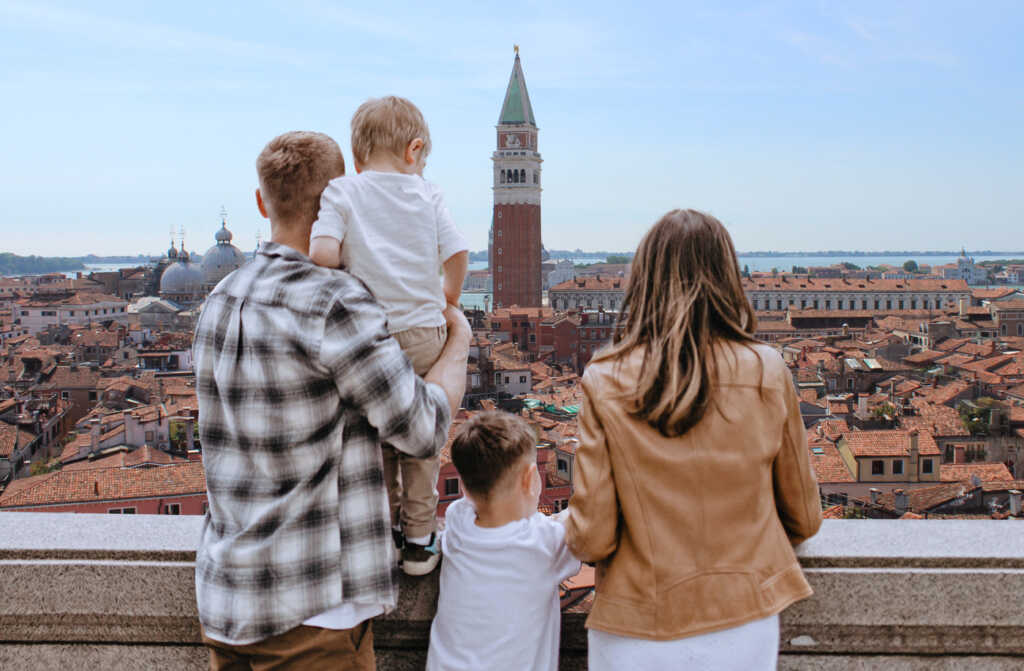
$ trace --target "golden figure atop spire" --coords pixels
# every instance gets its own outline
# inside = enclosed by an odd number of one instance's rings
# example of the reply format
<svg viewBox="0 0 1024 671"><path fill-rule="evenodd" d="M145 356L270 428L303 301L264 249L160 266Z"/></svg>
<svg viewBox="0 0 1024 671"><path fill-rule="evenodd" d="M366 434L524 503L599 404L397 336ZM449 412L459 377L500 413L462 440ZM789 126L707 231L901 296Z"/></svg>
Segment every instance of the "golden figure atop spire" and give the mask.
<svg viewBox="0 0 1024 671"><path fill-rule="evenodd" d="M517 56L519 52L519 46L518 44L514 44L514 51Z"/></svg>

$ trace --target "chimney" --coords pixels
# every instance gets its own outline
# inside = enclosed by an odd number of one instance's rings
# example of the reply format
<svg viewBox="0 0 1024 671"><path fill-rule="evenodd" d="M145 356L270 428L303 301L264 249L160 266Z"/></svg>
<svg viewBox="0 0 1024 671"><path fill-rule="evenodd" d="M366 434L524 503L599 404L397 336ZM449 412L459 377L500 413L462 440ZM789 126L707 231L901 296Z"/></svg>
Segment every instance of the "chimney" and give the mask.
<svg viewBox="0 0 1024 671"><path fill-rule="evenodd" d="M868 413L867 406L867 400L868 400L866 395L863 395L858 398L858 415L863 418L867 417Z"/></svg>
<svg viewBox="0 0 1024 671"><path fill-rule="evenodd" d="M964 298L959 298L959 316L964 317L967 315L968 299Z"/></svg>
<svg viewBox="0 0 1024 671"><path fill-rule="evenodd" d="M90 434L91 452L99 452L101 429L101 419L95 418L90 421Z"/></svg>
<svg viewBox="0 0 1024 671"><path fill-rule="evenodd" d="M1016 516L1021 516L1022 510L1022 491L1013 489L1008 491L1009 499L1009 507L1011 515Z"/></svg>
<svg viewBox="0 0 1024 671"><path fill-rule="evenodd" d="M880 494L880 490L876 488L870 488L869 492L870 494L870 500L873 505L877 505L879 498Z"/></svg>
<svg viewBox="0 0 1024 671"><path fill-rule="evenodd" d="M919 433L917 429L913 429L909 435L910 440L908 466L906 470L907 480L910 482L917 482L919 479Z"/></svg>
<svg viewBox="0 0 1024 671"><path fill-rule="evenodd" d="M894 497L894 506L897 512L903 513L908 511L909 505L908 497L903 489L897 489L893 491Z"/></svg>

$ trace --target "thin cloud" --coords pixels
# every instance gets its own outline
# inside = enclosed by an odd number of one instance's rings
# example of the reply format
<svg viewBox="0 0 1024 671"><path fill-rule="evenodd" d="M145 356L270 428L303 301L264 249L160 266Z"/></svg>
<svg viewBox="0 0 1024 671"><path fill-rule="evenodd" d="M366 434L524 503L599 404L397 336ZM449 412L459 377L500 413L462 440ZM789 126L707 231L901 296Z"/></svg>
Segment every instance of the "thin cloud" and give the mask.
<svg viewBox="0 0 1024 671"><path fill-rule="evenodd" d="M301 52L272 45L239 40L212 34L164 25L119 19L78 10L35 3L9 2L0 5L0 14L8 23L53 32L76 35L80 38L133 49L178 51L193 53L202 52L244 60L271 61L297 66L305 63L307 59Z"/></svg>

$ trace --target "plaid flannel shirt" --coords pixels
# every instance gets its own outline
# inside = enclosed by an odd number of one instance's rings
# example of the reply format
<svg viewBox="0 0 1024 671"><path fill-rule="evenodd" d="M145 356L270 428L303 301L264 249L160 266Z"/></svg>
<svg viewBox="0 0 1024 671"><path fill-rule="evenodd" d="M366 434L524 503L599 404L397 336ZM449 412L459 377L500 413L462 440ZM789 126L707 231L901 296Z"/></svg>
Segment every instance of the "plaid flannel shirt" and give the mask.
<svg viewBox="0 0 1024 671"><path fill-rule="evenodd" d="M208 297L196 327L194 357L209 507L196 560L196 586L200 621L209 636L234 645L254 642L289 630L310 617L346 602L378 603L393 609L397 595L387 497L383 483L380 446L383 440L411 456L432 456L444 443L451 420L445 391L417 377L395 341L388 336L384 313L361 282L345 272L317 267L304 255L284 245L265 242L253 261L226 277Z"/></svg>

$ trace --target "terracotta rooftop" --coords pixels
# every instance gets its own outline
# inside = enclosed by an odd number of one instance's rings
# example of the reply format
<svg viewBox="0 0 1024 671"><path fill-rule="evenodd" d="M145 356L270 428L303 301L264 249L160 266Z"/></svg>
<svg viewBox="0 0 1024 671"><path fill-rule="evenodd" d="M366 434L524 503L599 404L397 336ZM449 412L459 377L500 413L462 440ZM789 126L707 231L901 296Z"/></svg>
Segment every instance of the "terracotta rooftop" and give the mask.
<svg viewBox="0 0 1024 671"><path fill-rule="evenodd" d="M10 458L16 442L20 448L23 448L36 439L36 435L4 421L0 421L0 458Z"/></svg>
<svg viewBox="0 0 1024 671"><path fill-rule="evenodd" d="M32 483L15 492L5 492L0 497L0 508L30 507L66 503L77 503L97 501L110 501L203 493L207 491L202 462L189 462L153 468L111 468L91 470L63 470L24 479Z"/></svg>
<svg viewBox="0 0 1024 671"><path fill-rule="evenodd" d="M809 444L809 456L817 481L821 484L830 483L853 482L857 481L849 471L844 460L835 446L824 442Z"/></svg>
<svg viewBox="0 0 1024 671"><path fill-rule="evenodd" d="M908 456L911 444L910 432L905 430L872 430L868 431L853 431L842 435L847 446L855 457L875 457L884 456L903 457ZM919 431L918 449L921 456L932 456L942 454L929 431Z"/></svg>
<svg viewBox="0 0 1024 671"><path fill-rule="evenodd" d="M1004 482L1013 480L1013 476L1005 464L997 462L993 463L986 462L982 463L954 464L940 464L940 480L944 482L956 482L971 481L973 476L977 476L980 481L985 482L999 481Z"/></svg>
<svg viewBox="0 0 1024 671"><path fill-rule="evenodd" d="M932 508L969 494L979 488L967 483L960 482L958 483L945 483L934 486L906 490L910 512L921 513L927 512ZM895 494L891 491L882 494L879 498L879 505L895 511Z"/></svg>
<svg viewBox="0 0 1024 671"><path fill-rule="evenodd" d="M758 290L820 292L830 291L837 292L900 292L915 291L919 292L968 293L970 290L965 280L951 279L870 279L816 278L786 275L778 277L743 278L743 287L745 291Z"/></svg>

